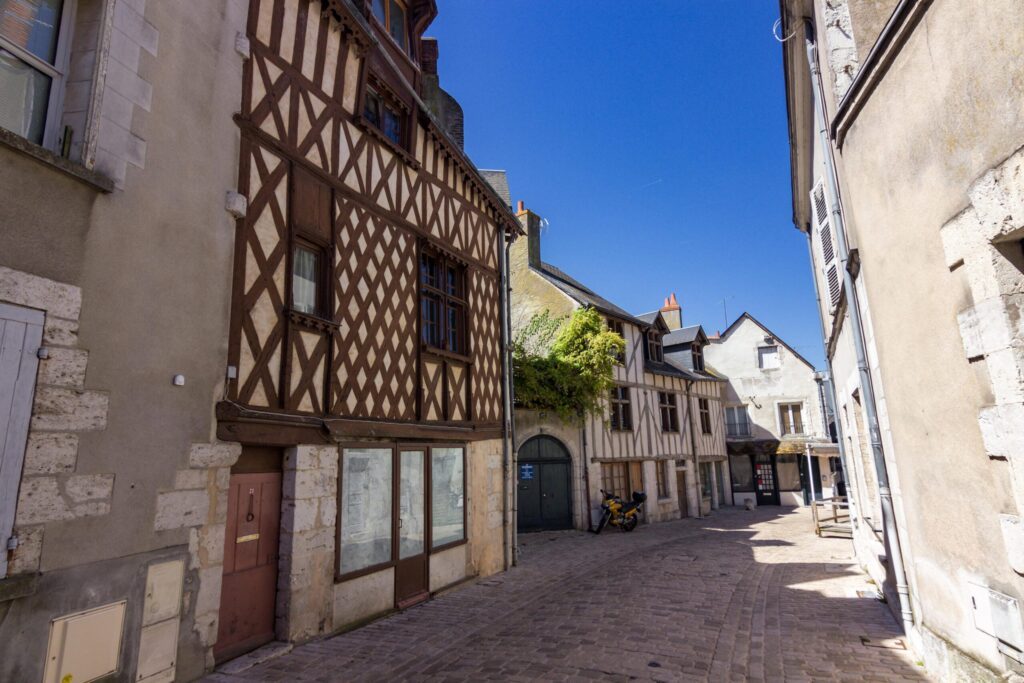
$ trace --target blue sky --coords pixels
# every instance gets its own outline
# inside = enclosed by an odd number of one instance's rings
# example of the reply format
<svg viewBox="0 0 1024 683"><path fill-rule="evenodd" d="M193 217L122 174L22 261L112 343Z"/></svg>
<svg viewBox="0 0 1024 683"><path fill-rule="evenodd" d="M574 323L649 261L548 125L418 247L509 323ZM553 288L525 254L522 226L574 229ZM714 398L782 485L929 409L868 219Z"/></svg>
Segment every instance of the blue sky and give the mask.
<svg viewBox="0 0 1024 683"><path fill-rule="evenodd" d="M440 85L458 99L465 112L466 151L479 167L506 169L514 201L520 200L550 222L542 240L542 257L636 314L660 307L663 298L675 290L682 306L685 324L702 323L710 334L724 328L723 299L731 321L746 309L819 367L823 358L805 237L791 225L787 130L780 46L771 34L779 6L769 0L645 0L641 2L565 0L438 0L439 15L426 34L438 38Z"/></svg>

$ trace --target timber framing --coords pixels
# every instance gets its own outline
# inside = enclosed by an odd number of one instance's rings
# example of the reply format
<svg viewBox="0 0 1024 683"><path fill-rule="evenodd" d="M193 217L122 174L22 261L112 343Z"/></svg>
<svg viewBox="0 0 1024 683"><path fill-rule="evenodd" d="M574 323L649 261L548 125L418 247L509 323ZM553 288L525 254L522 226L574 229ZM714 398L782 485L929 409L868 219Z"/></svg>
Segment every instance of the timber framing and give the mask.
<svg viewBox="0 0 1024 683"><path fill-rule="evenodd" d="M220 439L280 446L368 438L468 441L501 437L502 413L500 266L502 245L521 231L515 218L462 153L438 127L416 93L417 64L396 64L390 54L396 47L377 34L378 28L349 0L251 0L247 30L252 54L245 64L241 111L234 117L241 134L238 190L250 200L246 216L237 221L229 363L238 370L217 410ZM459 300L465 314L458 350L423 343L421 261L424 252L439 253L465 267ZM363 113L368 86L405 107L401 144L387 138ZM295 250L317 254L317 272L295 285ZM315 285L315 310L296 308L296 292ZM420 2L421 19L437 12L432 2ZM410 35L417 50L419 33Z"/></svg>

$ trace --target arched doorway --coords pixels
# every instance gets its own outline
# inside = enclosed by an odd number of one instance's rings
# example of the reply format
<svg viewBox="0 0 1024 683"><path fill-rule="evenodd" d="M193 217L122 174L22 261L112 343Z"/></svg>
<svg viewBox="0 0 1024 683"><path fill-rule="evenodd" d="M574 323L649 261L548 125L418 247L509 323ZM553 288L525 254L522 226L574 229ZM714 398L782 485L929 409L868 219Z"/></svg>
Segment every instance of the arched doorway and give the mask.
<svg viewBox="0 0 1024 683"><path fill-rule="evenodd" d="M571 461L568 449L558 440L545 434L530 438L518 450L517 490L518 528L523 531L572 529L573 525L571 495Z"/></svg>

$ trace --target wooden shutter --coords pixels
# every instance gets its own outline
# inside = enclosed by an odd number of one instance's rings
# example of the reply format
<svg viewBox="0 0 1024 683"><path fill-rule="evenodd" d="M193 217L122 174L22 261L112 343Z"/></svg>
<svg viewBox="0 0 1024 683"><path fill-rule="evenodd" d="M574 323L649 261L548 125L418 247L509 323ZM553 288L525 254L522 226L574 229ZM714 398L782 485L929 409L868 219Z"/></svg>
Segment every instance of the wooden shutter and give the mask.
<svg viewBox="0 0 1024 683"><path fill-rule="evenodd" d="M823 180L819 179L811 192L812 211L822 257L822 269L827 286L830 305L830 310L834 309L839 300L842 285L837 256L837 249L834 232L834 227L831 222L831 213L826 194Z"/></svg>
<svg viewBox="0 0 1024 683"><path fill-rule="evenodd" d="M0 578L7 575L7 547L12 532L32 407L38 361L37 354L41 344L44 315L38 311L0 303Z"/></svg>

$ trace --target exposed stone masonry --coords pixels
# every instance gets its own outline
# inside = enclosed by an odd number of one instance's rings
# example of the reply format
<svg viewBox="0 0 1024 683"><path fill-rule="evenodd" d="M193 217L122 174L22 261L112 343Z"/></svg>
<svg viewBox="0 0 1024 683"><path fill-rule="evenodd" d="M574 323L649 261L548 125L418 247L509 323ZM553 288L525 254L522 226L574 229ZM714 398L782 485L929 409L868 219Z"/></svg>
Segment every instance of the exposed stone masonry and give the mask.
<svg viewBox="0 0 1024 683"><path fill-rule="evenodd" d="M971 205L941 228L941 234L948 267L953 270L963 267L974 303L958 313L958 321L966 357L973 362L984 360L992 390L993 404L982 409L977 418L989 457L1008 461L1017 510L1001 515L1001 524L1007 557L1015 572L1024 575L1024 527L1021 516L1024 512L1024 241L1024 185L1020 182L1024 169L1024 150L1018 150L1014 155L979 178L969 190Z"/></svg>
<svg viewBox="0 0 1024 683"><path fill-rule="evenodd" d="M9 575L39 572L45 524L79 518L109 514L115 474L77 472L79 433L105 429L109 399L106 392L85 389L88 351L78 348L78 324L82 303L81 290L77 287L0 266L0 301L44 311L43 347L46 357L40 360L14 528L18 543L8 568Z"/></svg>

